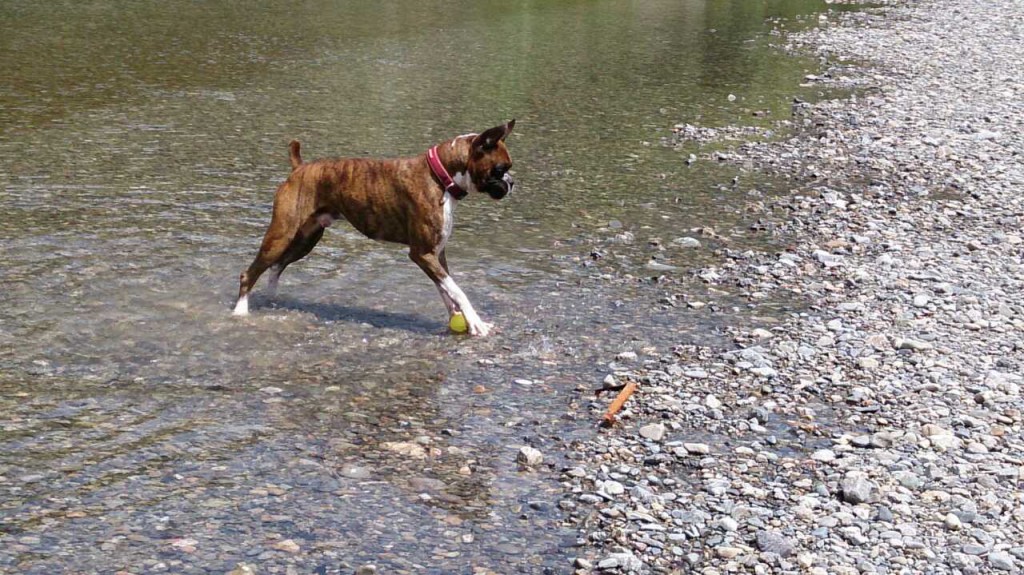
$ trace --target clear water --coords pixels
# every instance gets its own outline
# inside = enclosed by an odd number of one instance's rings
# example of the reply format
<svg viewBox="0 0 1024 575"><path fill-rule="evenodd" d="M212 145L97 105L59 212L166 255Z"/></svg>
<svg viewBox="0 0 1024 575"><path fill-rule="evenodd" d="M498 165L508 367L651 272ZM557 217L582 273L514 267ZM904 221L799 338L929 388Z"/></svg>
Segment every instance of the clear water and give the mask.
<svg viewBox="0 0 1024 575"><path fill-rule="evenodd" d="M768 241L748 232L741 209L745 193L768 182L728 185L735 173L707 162L686 166L682 153L661 143L676 122L716 125L784 117L797 83L815 64L767 49L770 19L812 14L825 8L817 1L471 2L36 2L10 0L0 7L0 573L146 572L223 573L245 560L264 573L341 571L370 561L386 572L561 572L568 568L575 532L559 526L557 473L566 442L595 432L564 414L583 389L597 387L618 351L715 341L716 326L745 319L740 301L701 313L658 305L665 292L708 296L687 272L708 262L708 250L654 249L699 227L713 227L740 246ZM398 247L373 243L346 227L333 228L310 257L288 269L275 299L256 291L250 318L230 317L239 272L252 258L268 219L273 190L287 172L287 141L299 138L306 157L416 154L444 139L514 119L518 127L509 141L520 189L501 203L477 196L460 205L449 255L454 275L483 316L502 330L483 341L449 336L437 291ZM524 442L537 445L555 466L526 474L515 469L515 452ZM660 283L629 280L663 274L644 267L652 256L679 269ZM427 458L400 454L392 442L420 442ZM297 543L298 554L274 547L283 539Z"/></svg>

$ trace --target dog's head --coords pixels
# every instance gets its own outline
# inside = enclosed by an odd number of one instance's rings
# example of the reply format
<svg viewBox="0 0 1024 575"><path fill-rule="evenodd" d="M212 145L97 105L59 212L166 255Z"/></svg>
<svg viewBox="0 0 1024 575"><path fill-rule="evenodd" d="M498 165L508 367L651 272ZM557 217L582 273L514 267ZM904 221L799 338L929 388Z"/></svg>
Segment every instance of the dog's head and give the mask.
<svg viewBox="0 0 1024 575"><path fill-rule="evenodd" d="M471 142L467 170L474 186L478 191L486 193L494 199L501 199L514 189L515 183L509 172L512 162L504 141L515 125L515 119L505 124L489 129L474 137Z"/></svg>

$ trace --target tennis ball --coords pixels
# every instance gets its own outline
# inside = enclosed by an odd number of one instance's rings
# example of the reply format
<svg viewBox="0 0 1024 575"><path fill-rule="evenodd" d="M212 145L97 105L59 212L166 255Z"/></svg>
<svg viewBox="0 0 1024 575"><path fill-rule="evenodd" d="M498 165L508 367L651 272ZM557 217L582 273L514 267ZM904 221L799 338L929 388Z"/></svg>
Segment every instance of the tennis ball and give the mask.
<svg viewBox="0 0 1024 575"><path fill-rule="evenodd" d="M463 333L467 332L469 328L464 315L460 311L450 316L449 327L452 332L459 333Z"/></svg>

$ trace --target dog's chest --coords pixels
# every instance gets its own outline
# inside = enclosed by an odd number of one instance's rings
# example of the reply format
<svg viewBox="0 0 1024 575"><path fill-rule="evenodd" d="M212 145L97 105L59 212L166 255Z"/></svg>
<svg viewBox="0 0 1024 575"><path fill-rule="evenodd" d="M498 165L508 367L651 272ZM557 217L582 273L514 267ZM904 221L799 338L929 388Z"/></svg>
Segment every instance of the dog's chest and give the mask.
<svg viewBox="0 0 1024 575"><path fill-rule="evenodd" d="M445 191L442 204L443 210L442 234L440 247L443 251L447 242L452 234L454 226L454 210L456 201Z"/></svg>

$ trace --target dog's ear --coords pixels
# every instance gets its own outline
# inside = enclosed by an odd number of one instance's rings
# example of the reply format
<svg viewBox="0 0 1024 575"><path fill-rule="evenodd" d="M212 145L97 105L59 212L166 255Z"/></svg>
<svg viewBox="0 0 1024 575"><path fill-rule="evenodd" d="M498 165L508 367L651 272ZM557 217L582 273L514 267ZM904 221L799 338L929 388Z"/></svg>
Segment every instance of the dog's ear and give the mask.
<svg viewBox="0 0 1024 575"><path fill-rule="evenodd" d="M498 142L503 141L513 129L516 121L513 119L506 124L489 129L477 136L473 141L473 148L479 147L485 150L490 150L497 146Z"/></svg>

